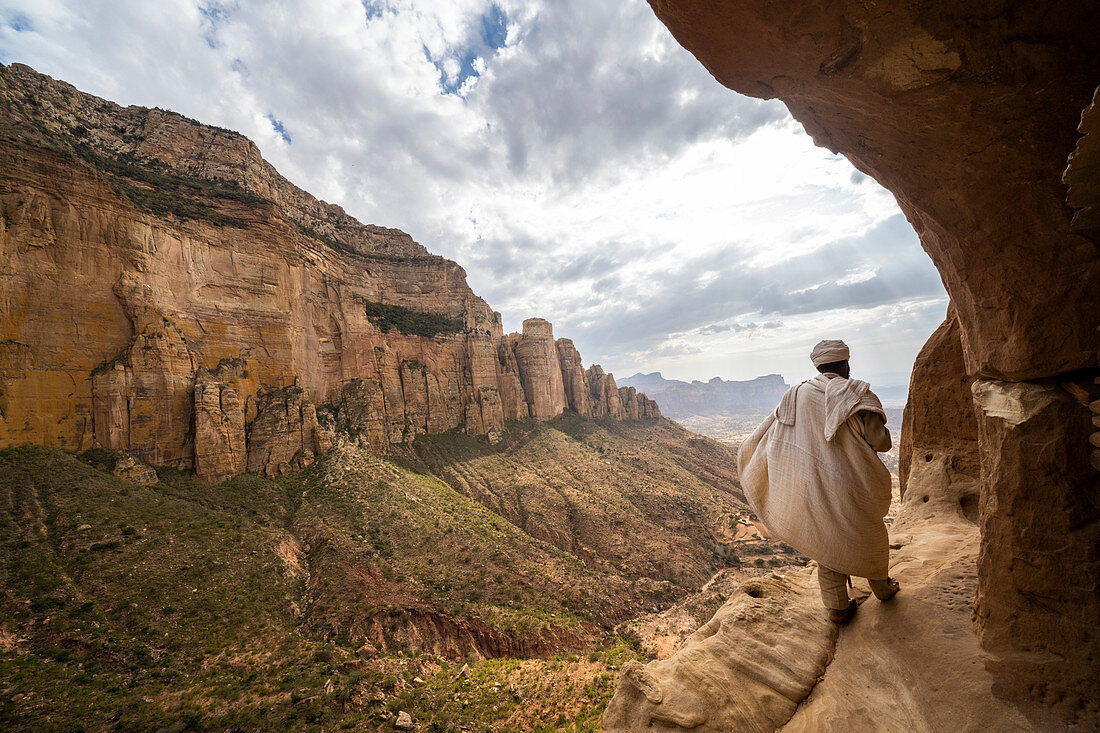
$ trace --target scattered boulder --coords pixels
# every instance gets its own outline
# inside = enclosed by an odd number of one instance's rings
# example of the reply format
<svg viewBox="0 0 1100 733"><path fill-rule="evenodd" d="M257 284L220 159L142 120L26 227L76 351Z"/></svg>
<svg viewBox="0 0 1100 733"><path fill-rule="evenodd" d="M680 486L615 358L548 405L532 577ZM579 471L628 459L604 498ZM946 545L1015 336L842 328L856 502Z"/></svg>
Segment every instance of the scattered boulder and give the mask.
<svg viewBox="0 0 1100 733"><path fill-rule="evenodd" d="M156 484L159 480L155 470L150 466L139 461L131 456L125 456L116 463L113 474L140 486L148 486Z"/></svg>
<svg viewBox="0 0 1100 733"><path fill-rule="evenodd" d="M405 731L414 729L414 722L410 714L405 711L400 711L394 726L395 730L401 730Z"/></svg>

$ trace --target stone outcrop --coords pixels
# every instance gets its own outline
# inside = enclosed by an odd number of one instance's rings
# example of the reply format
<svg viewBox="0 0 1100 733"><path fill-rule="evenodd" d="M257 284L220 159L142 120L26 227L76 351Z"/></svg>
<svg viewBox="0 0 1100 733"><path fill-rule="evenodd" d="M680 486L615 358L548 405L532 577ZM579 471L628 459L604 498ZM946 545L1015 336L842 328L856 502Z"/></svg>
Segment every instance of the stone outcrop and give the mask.
<svg viewBox="0 0 1100 733"><path fill-rule="evenodd" d="M1075 677L1097 661L1080 658L1091 651L1079 638L1083 630L1100 628L1097 592L1098 556L1095 528L1100 516L1096 475L1070 469L1087 465L1091 445L1084 439L1093 427L1088 406L1055 381L1014 383L979 378L972 386L978 421L983 489L981 503L982 545L978 560L979 584L976 611L985 646L997 655L993 664L1004 674L1043 681L1042 700L1069 706L1072 710L1090 704L1093 715L1100 714L1094 694L1063 698L1064 690L1074 691ZM1034 497L1057 496L1062 503L1057 512ZM1067 562L1082 557L1085 562Z"/></svg>
<svg viewBox="0 0 1100 733"><path fill-rule="evenodd" d="M401 231L360 224L335 206L315 199L280 176L245 137L160 110L121 108L16 64L0 68L0 396L0 446L33 443L83 450L97 444L155 465L170 465L218 482L245 470L273 476L307 464L333 444L337 431L378 452L421 434L460 430L497 440L507 420L554 417L566 409L596 416L586 397L599 391L603 415L621 419L627 414L613 382L594 386L584 378L577 349L554 342L550 323L531 318L521 334L504 335L499 314L471 292L459 265L431 254ZM660 415L651 401L632 411L639 419Z"/></svg>
<svg viewBox="0 0 1100 733"><path fill-rule="evenodd" d="M1076 209L1071 222L1072 229L1089 237L1095 241L1100 241L1100 87L1096 87L1090 104L1083 110L1078 130L1082 136L1069 157L1062 179L1068 188L1066 200L1068 205Z"/></svg>
<svg viewBox="0 0 1100 733"><path fill-rule="evenodd" d="M947 318L930 338L918 355L913 368L908 401L903 415L901 442L907 448L899 455L899 479L903 499L910 483L920 486L925 494L945 495L949 484L968 483L966 508L977 522L977 497L980 463L978 444L978 428L971 391L972 378L966 375L957 317L951 310Z"/></svg>
<svg viewBox="0 0 1100 733"><path fill-rule="evenodd" d="M149 486L158 483L159 479L154 468L127 455L118 460L113 470L113 474L140 486Z"/></svg>
<svg viewBox="0 0 1100 733"><path fill-rule="evenodd" d="M581 415L592 415L590 391L586 379L585 372L579 353L570 339L564 338L559 338L556 343L562 373L566 399L569 406Z"/></svg>
<svg viewBox="0 0 1100 733"><path fill-rule="evenodd" d="M195 470L198 475L216 482L220 482L245 471L248 463L246 440L245 406L240 396L237 380L230 377L229 372L233 368L223 364L214 374L201 369L195 378L194 393L194 409L195 431L194 446Z"/></svg>
<svg viewBox="0 0 1100 733"><path fill-rule="evenodd" d="M317 420L316 408L304 395L300 387L290 387L262 391L258 403L258 414L249 427L247 445L247 468L249 472L270 477L284 474L310 465L324 446L331 447L333 438L323 436Z"/></svg>
<svg viewBox="0 0 1100 733"><path fill-rule="evenodd" d="M764 1L648 0L659 18L723 85L752 96L781 99L819 145L840 153L891 191L940 272L957 316L960 367L934 366L915 373L909 413L927 426L913 429L901 452L906 457L907 497L915 492L916 468L925 458L915 447L934 433L929 427L961 418L958 388L968 379L984 385L975 395L981 499L977 516L982 533L976 615L984 644L1000 658L998 688L1023 705L1028 699L1056 705L1070 721L1093 694L1100 674L1100 598L1082 593L1100 583L1097 477L1084 450L1091 429L1072 401L1096 400L1100 312L1100 262L1089 214L1094 183L1088 158L1094 132L1088 108L1100 77L1100 20L1091 5L1075 3L938 3L934 6L897 0L770 3ZM940 449L941 465L973 465L973 442L961 439L953 456ZM1074 625L1061 623L1058 611L1080 602ZM1062 179L1068 154L1081 154L1071 165L1069 193ZM932 353L948 347L942 329L929 345ZM1055 561L1067 570L1050 575L1065 585L1046 581ZM1028 623L1010 623L1013 612ZM938 398L941 381L948 398Z"/></svg>
<svg viewBox="0 0 1100 733"><path fill-rule="evenodd" d="M604 731L626 733L657 728L719 733L729 731L773 731L788 720L825 670L838 632L817 607L817 588L812 571L799 570L784 577L774 574L744 582L708 623L688 638L673 657L644 665L629 661L623 668L616 693L607 707L603 721Z"/></svg>
<svg viewBox="0 0 1100 733"><path fill-rule="evenodd" d="M623 407L620 394L613 375L605 373L600 365L593 365L586 372L586 380L588 385L590 397L590 408L594 417L609 417L613 419L623 419Z"/></svg>
<svg viewBox="0 0 1100 733"><path fill-rule="evenodd" d="M498 358L500 378L500 392L503 415L505 419L522 419L530 416L515 354L515 348L520 338L518 334L509 334L504 336L498 350Z"/></svg>
<svg viewBox="0 0 1100 733"><path fill-rule="evenodd" d="M559 414L568 406L557 347L554 341L551 324L540 317L524 320L522 336L516 341L514 351L530 416L545 419Z"/></svg>
<svg viewBox="0 0 1100 733"><path fill-rule="evenodd" d="M584 370L580 355L570 339L562 338L554 341L551 324L543 319L534 318L524 321L522 334L507 334L502 342L500 363L503 377L501 385L502 401L507 419L530 416L543 419L561 414L564 409L569 409L584 417L636 420L661 418L662 414L657 403L631 387L617 388L613 375L605 373L598 364Z"/></svg>
<svg viewBox="0 0 1100 733"><path fill-rule="evenodd" d="M637 420L661 416L656 402L647 398L645 394L640 393L633 387L619 387L618 391L620 400L623 406L624 419Z"/></svg>

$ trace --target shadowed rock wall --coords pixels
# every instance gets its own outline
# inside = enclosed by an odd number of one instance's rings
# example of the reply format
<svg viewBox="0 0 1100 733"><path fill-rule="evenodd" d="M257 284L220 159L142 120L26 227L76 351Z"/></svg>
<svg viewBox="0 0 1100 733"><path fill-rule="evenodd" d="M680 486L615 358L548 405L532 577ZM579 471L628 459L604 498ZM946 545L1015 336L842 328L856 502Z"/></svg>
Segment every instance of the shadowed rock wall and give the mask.
<svg viewBox="0 0 1100 733"><path fill-rule="evenodd" d="M912 371L909 398L903 415L901 439L902 450L899 457L899 478L903 499L911 482L929 492L934 485L937 493L946 493L948 484L966 482L977 485L980 474L980 459L978 445L978 427L971 390L972 380L965 371L958 319L953 310L949 310L947 318L930 338L918 355ZM966 508L977 522L977 499L976 494Z"/></svg>
<svg viewBox="0 0 1100 733"><path fill-rule="evenodd" d="M1100 10L1092 3L1023 2L795 1L649 0L658 17L722 84L751 96L782 99L819 145L846 155L853 164L892 191L941 274L957 315L958 348L950 324L936 333L917 362L908 414L913 420L902 449L908 493L925 450L964 475L973 469L977 437L981 493L979 517L983 536L976 615L986 648L996 655L1003 692L1061 706L1071 719L1100 679L1100 606L1095 591L1100 578L1097 474L1088 466L1087 400L1096 398L1092 379L1097 373L1100 257L1083 221L1073 228L1062 172L1078 141L1078 121L1100 79ZM973 434L958 390L974 379ZM940 489L959 485L939 480Z"/></svg>
<svg viewBox="0 0 1100 733"><path fill-rule="evenodd" d="M603 388L605 376L590 384L573 344L554 343L551 324L539 318L525 322L523 335L503 335L500 316L469 290L462 267L426 251L403 232L360 224L335 206L318 201L279 176L247 138L163 111L117 106L15 64L0 68L0 434L0 446L31 443L81 450L94 445L129 452L148 463L188 468L219 481L246 470L273 476L308 464L332 445L338 431L378 451L421 434L459 429L497 439L507 419L553 417L570 407L582 414L634 419L660 416L654 402ZM588 397L600 393L599 411Z"/></svg>

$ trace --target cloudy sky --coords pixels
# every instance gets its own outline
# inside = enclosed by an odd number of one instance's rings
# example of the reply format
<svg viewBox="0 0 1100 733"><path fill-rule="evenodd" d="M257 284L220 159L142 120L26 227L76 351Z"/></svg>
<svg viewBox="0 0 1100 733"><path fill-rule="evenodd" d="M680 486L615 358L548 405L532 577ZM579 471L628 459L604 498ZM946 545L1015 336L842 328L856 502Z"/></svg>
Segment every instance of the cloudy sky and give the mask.
<svg viewBox="0 0 1100 733"><path fill-rule="evenodd" d="M404 229L428 248L464 265L474 290L503 314L506 330L518 330L526 317L541 316L554 322L556 335L573 337L584 358L624 377L639 370L682 379L744 379L777 371L795 382L813 373L806 354L820 337L842 337L853 347L853 371L882 385L904 384L915 353L945 315L946 297L939 277L889 193L838 156L816 147L780 103L745 98L721 87L655 18L644 0L155 0L0 0L0 62L19 62L120 103L163 107L246 134L288 179L366 222Z"/></svg>

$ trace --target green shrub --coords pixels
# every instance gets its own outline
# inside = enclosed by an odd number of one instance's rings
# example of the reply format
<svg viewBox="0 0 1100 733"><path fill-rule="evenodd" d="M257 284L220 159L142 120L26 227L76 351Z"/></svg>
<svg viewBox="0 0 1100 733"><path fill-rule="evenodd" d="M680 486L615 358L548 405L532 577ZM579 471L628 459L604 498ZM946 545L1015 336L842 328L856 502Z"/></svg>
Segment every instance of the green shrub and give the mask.
<svg viewBox="0 0 1100 733"><path fill-rule="evenodd" d="M91 132L84 126L77 125L63 132L52 131L36 119L28 123L38 135L28 134L24 126L1 125L0 132L20 139L27 144L51 150L70 158L84 161L103 175L118 195L146 212L160 216L171 214L183 219L203 219L220 226L244 227L248 222L218 212L207 203L193 197L197 195L255 206L267 203L266 199L245 189L235 181L191 176L175 172L158 160L140 158L132 152L119 154L95 149L86 142Z"/></svg>
<svg viewBox="0 0 1100 733"><path fill-rule="evenodd" d="M404 334L428 337L459 332L464 328L461 320L448 318L444 316L417 311L401 306L391 305L370 301L364 301L366 314L369 320L385 334L394 329Z"/></svg>

